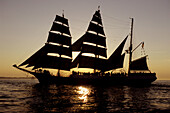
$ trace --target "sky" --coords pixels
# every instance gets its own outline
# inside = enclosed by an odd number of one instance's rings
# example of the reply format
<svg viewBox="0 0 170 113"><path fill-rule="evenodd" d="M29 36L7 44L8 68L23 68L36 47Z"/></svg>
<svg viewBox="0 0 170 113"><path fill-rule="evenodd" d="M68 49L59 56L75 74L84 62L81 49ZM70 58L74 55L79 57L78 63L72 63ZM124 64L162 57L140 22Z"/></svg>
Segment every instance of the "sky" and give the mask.
<svg viewBox="0 0 170 113"><path fill-rule="evenodd" d="M170 80L170 45L170 0L0 0L0 67L0 77L23 77L28 75L12 67L13 64L20 64L34 53L43 46L47 39L48 33L55 17L55 15L62 15L64 9L64 16L69 19L69 24L72 37L72 42L74 42L83 35L86 31L92 16L99 6L101 11L102 19L106 36L106 40L108 51L108 56L112 55L111 54L121 42L130 32L130 25L131 21L129 18L134 17L134 32L133 37L134 47L138 45L141 41L145 41L145 53L149 56L148 63L149 67L152 72L156 72L158 80ZM134 53L133 57L140 57L141 53L141 49L138 49L138 52ZM128 49L128 44L124 46Z"/></svg>

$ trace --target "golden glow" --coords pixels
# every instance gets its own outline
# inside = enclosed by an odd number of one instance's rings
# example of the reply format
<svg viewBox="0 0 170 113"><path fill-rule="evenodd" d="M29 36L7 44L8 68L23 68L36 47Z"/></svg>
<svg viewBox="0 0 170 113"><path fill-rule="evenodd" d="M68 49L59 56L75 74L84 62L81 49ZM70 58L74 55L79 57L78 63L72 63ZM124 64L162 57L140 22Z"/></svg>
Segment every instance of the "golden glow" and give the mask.
<svg viewBox="0 0 170 113"><path fill-rule="evenodd" d="M90 91L91 93L90 89L80 86L79 88L78 86L78 90L77 93L81 96L77 97L81 100L83 100L83 102L87 102L88 100L88 95L90 95Z"/></svg>
<svg viewBox="0 0 170 113"><path fill-rule="evenodd" d="M34 0L29 0L28 2L20 1L8 0L4 0L0 4L0 8L2 12L0 15L1 19L0 48L1 53L0 62L1 62L0 69L0 77L25 77L26 73L12 67L13 64L20 64L32 55L43 46L46 41L48 37L48 31L50 30L55 14L60 15L63 8L66 12L65 16L69 22L71 32L72 42L73 43L79 39L86 31L89 23L94 13L97 8L96 4L102 4L101 13L102 17L102 21L104 25L104 30L106 35L107 53L108 58L113 52L124 38L129 34L130 27L129 12L133 12L132 18L133 17L135 18L134 29L134 46L142 41L146 41L145 50L149 57L149 66L150 70L157 73L158 79L170 79L170 64L170 59L169 44L170 40L169 36L170 22L170 16L168 12L170 12L169 4L169 0L164 0L164 3L160 0L148 0L150 1L142 0L139 2L135 2L135 8L134 5L134 0L122 1L118 1L110 0L103 2L102 0L94 2L89 7L89 1L85 1L75 0L79 7L75 7L74 5L69 5L65 8L65 4L73 4L73 1L58 0L50 1L41 1L41 5L39 2L34 2ZM44 6L48 6L47 13L43 13ZM75 59L79 52L73 52L73 59ZM129 48L128 41L124 48L127 49ZM124 6L126 7L121 7L123 4L128 4ZM88 6L88 10L86 7L83 6Z"/></svg>

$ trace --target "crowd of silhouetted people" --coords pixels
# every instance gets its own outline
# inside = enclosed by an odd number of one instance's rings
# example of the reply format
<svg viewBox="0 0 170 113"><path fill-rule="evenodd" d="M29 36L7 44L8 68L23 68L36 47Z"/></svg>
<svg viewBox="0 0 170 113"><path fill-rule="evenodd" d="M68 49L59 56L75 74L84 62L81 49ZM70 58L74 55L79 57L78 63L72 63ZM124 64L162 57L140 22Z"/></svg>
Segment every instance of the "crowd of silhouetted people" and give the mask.
<svg viewBox="0 0 170 113"><path fill-rule="evenodd" d="M124 72L115 73L111 72L103 73L105 72L97 72L93 73L87 72L80 72L72 71L71 77L72 76L95 76L110 77L119 77L126 76L126 73ZM34 71L37 73L42 73L46 75L51 75L51 73L47 70L38 69Z"/></svg>
<svg viewBox="0 0 170 113"><path fill-rule="evenodd" d="M103 72L89 73L91 72L84 73L86 72L78 72L72 71L72 76L103 76L107 77L116 76L114 77L126 76L126 73L124 72L117 73L109 72L105 73Z"/></svg>
<svg viewBox="0 0 170 113"><path fill-rule="evenodd" d="M39 69L34 71L37 73L41 73L45 74L50 75L50 72L47 70L45 70Z"/></svg>

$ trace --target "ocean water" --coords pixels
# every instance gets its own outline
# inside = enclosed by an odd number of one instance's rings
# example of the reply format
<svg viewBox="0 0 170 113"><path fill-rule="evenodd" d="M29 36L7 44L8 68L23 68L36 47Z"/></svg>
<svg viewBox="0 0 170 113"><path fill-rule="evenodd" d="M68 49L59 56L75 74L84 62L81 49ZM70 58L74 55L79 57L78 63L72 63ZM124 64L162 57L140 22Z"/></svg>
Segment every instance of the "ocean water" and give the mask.
<svg viewBox="0 0 170 113"><path fill-rule="evenodd" d="M158 80L154 82L151 86L144 87L120 86L104 86L106 87L98 86L93 86L89 85L85 86L65 85L43 85L39 84L37 80L33 79L0 79L0 113L28 113L26 112L33 113L41 113L64 112L68 113L69 112L81 112L79 113L85 112L85 113L89 112L104 113L110 112L141 113L159 113L159 112L163 113L170 112L170 81L164 81Z"/></svg>

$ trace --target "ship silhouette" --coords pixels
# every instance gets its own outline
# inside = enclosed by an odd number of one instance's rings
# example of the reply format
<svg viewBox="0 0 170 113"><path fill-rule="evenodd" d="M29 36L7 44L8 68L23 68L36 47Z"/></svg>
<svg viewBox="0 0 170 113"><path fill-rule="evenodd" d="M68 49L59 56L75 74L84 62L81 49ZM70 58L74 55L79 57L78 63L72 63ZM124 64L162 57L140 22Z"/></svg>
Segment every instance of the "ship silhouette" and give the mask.
<svg viewBox="0 0 170 113"><path fill-rule="evenodd" d="M64 14L61 16L56 15L55 19L49 32L47 41L44 46L35 53L30 57L18 66L15 64L13 66L20 70L27 72L33 75L38 79L40 83L45 84L53 83L58 84L90 84L101 85L110 84L108 85L117 84L127 84L142 85L146 85L150 84L157 79L156 74L151 72L148 67L147 62L147 55L143 56L140 58L133 60L132 59L133 52L136 50L132 48L133 44L132 42L133 34L133 23L134 19L131 17L131 32L118 46L116 50L112 53L110 57L107 58L106 36L105 34L101 16L100 9L98 9L93 15L86 32L84 33L85 34L72 44L71 41L72 38L70 33L68 19L64 18ZM74 71L67 77L62 76L61 70L69 71L74 68L85 68L94 70L92 73L88 72L78 72ZM128 67L128 72L119 72L113 73L115 72L111 71L119 68L123 68L124 60L127 54L129 58ZM125 43L128 38L130 38L130 45L127 51L123 51ZM80 52L73 61L72 54L74 52ZM54 69L58 71L54 76L48 69ZM144 44L142 41L137 47ZM32 70L28 70L27 67L32 67ZM86 54L93 54L91 56Z"/></svg>

